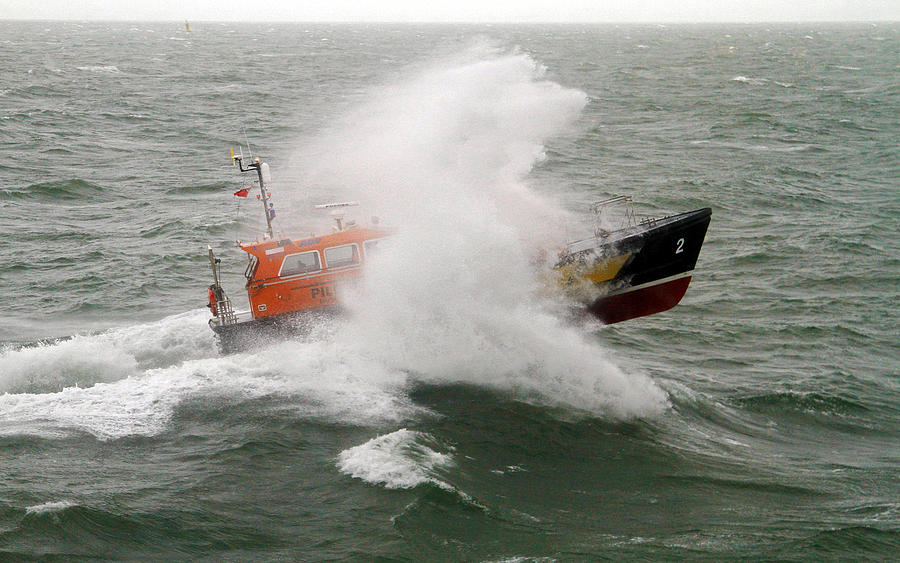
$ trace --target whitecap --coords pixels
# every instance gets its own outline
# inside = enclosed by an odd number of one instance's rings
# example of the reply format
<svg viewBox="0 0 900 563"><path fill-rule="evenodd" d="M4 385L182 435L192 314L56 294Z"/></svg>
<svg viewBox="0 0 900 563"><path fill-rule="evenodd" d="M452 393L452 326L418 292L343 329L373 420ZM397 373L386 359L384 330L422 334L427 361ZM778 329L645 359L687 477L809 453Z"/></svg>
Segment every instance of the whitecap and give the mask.
<svg viewBox="0 0 900 563"><path fill-rule="evenodd" d="M751 78L741 75L737 75L730 80L734 81L756 85L760 85L765 84L769 80L761 78Z"/></svg>
<svg viewBox="0 0 900 563"><path fill-rule="evenodd" d="M451 486L437 478L437 471L452 467L454 463L451 454L439 452L432 448L440 447L430 434L402 429L386 435L382 435L340 453L337 465L341 472L372 484L381 485L390 489L411 488L428 483L450 490Z"/></svg>
<svg viewBox="0 0 900 563"><path fill-rule="evenodd" d="M61 512L66 509L77 505L76 503L69 501L61 501L51 502L53 501L27 507L26 508L26 514L29 515Z"/></svg>
<svg viewBox="0 0 900 563"><path fill-rule="evenodd" d="M11 347L0 350L0 393L37 393L56 392L71 387L89 387L97 383L115 381L140 374L145 369L170 365L187 359L203 357L216 353L213 336L206 326L206 314L199 310L170 316L154 322L110 329L96 334L81 334L68 338L15 348Z"/></svg>
<svg viewBox="0 0 900 563"><path fill-rule="evenodd" d="M121 71L114 65L93 65L89 66L80 66L76 67L78 70L99 73L118 73Z"/></svg>

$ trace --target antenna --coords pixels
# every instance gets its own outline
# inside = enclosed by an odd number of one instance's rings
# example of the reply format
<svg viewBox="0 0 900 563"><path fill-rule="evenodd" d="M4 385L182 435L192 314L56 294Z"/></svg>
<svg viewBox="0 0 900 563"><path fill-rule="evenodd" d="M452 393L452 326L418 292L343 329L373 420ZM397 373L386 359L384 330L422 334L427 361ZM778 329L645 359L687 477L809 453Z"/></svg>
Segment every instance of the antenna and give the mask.
<svg viewBox="0 0 900 563"><path fill-rule="evenodd" d="M242 123L242 130L244 134L246 143L247 143L249 156L252 160L252 152L248 136L244 125Z"/></svg>
<svg viewBox="0 0 900 563"><path fill-rule="evenodd" d="M347 201L345 202L338 202L315 205L315 209L334 209L331 213L336 223L336 232L340 232L355 223L348 221L346 225L343 223L344 213L339 209L359 205L359 201Z"/></svg>
<svg viewBox="0 0 900 563"><path fill-rule="evenodd" d="M335 208L355 206L359 206L361 204L357 201L349 201L347 202L340 202L323 204L315 205L315 209L330 209Z"/></svg>

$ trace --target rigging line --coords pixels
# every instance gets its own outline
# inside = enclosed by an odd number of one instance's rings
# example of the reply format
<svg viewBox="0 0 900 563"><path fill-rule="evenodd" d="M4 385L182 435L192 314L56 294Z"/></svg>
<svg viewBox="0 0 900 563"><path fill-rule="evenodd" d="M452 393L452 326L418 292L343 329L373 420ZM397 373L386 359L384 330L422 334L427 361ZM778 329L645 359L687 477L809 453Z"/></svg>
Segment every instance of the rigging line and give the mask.
<svg viewBox="0 0 900 563"><path fill-rule="evenodd" d="M242 200L244 198L237 198L235 214L235 217L233 222L234 224L233 238L235 241L239 240L237 237L238 226L239 224L240 211Z"/></svg>
<svg viewBox="0 0 900 563"><path fill-rule="evenodd" d="M241 125L243 133L244 133L246 144L247 142L249 156L252 162L252 151L249 140L249 136L247 134L246 129L243 123Z"/></svg>

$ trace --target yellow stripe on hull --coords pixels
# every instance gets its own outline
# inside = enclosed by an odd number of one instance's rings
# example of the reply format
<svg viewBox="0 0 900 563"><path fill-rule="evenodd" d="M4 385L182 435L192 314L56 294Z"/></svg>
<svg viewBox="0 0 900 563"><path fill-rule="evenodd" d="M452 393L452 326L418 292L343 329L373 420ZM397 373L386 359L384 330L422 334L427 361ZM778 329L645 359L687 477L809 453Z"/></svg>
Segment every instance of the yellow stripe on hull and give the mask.
<svg viewBox="0 0 900 563"><path fill-rule="evenodd" d="M596 261L592 266L586 267L585 265L576 263L566 265L558 269L559 274L558 281L560 287L564 288L589 282L596 284L602 283L613 279L618 273L630 257L630 253L620 255L603 260Z"/></svg>

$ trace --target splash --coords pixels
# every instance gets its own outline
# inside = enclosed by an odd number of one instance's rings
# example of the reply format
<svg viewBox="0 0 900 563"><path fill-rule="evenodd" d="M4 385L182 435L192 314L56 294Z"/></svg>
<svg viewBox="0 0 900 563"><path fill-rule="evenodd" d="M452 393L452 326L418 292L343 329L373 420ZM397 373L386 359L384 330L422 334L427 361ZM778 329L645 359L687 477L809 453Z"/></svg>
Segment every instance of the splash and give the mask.
<svg viewBox="0 0 900 563"><path fill-rule="evenodd" d="M368 208L375 208L397 225L420 225L424 223L493 220L502 215L506 222L518 227L529 225L519 233L549 236L552 231L543 229L550 219L561 219L565 214L527 188L522 181L536 163L545 158L544 140L569 129L587 102L585 94L544 79L547 70L523 53L503 53L484 43L454 57L440 62L403 81L371 91L370 101L355 109L318 138L298 149L295 159L309 184L317 186L321 194L340 199L361 199Z"/></svg>
<svg viewBox="0 0 900 563"><path fill-rule="evenodd" d="M339 456L338 467L343 473L370 483L382 485L388 488L412 488L425 483L430 483L445 489L453 489L448 484L436 477L437 470L451 468L453 464L452 456L435 450L438 446L434 438L429 434L401 429L389 434L376 437L363 444L343 451Z"/></svg>
<svg viewBox="0 0 900 563"><path fill-rule="evenodd" d="M371 101L302 150L311 179L336 199L360 199L398 229L380 255L375 257L358 292L343 295L352 316L313 339L271 345L261 352L219 357L203 311L194 311L148 323L31 347L0 350L0 434L35 434L50 437L87 433L101 440L165 433L183 402L211 397L234 402L274 397L279 409L294 409L298 418L358 425L396 424L430 414L412 403L407 390L410 380L438 385L459 382L497 388L524 401L622 418L654 415L666 409L667 395L642 374L620 370L601 347L558 319L551 304L542 302L529 256L535 246L553 244L562 210L529 187L528 173L544 156L544 142L571 129L586 101L584 94L546 80L546 71L526 55L478 48L376 92ZM393 451L387 439L368 448Z"/></svg>
<svg viewBox="0 0 900 563"><path fill-rule="evenodd" d="M354 315L337 337L393 369L430 383L466 382L515 391L522 399L624 418L657 414L666 407L666 394L641 374L626 374L609 359L604 351L554 316L551 305L540 300L535 271L528 258L536 247L560 247L564 211L528 186L528 174L545 157L545 141L572 129L587 100L585 94L546 80L546 70L523 52L504 53L483 45L371 94L371 101L300 151L297 158L314 183L334 197L360 199L397 227L388 247L371 260L361 291L343 296Z"/></svg>

